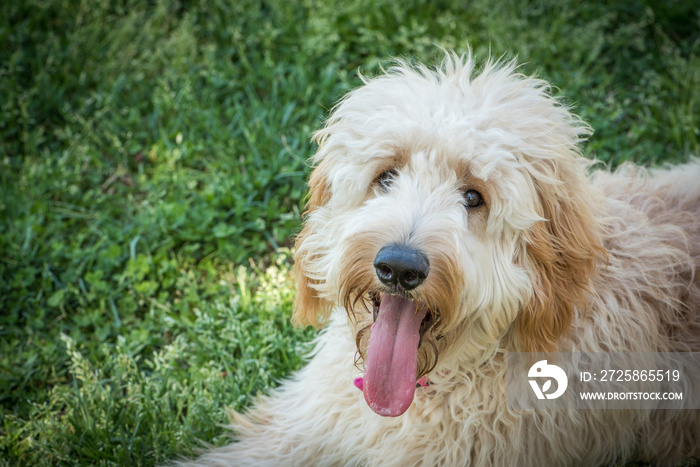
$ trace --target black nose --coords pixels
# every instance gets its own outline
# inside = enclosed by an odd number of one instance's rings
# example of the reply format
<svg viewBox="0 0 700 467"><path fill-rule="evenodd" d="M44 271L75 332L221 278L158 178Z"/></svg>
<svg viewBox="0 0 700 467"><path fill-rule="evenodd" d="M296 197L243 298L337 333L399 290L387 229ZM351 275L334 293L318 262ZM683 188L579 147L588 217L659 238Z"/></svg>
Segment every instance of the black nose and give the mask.
<svg viewBox="0 0 700 467"><path fill-rule="evenodd" d="M406 246L392 244L381 248L374 260L374 266L379 280L385 285L406 290L412 290L422 283L428 275L429 271L429 263L427 257L419 251L413 248Z"/></svg>

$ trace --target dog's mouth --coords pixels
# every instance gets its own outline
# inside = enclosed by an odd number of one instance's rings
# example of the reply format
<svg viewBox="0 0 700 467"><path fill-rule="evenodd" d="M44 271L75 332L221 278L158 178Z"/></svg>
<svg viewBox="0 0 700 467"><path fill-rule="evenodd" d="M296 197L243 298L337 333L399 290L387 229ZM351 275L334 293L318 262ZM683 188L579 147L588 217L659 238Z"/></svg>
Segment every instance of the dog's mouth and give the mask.
<svg viewBox="0 0 700 467"><path fill-rule="evenodd" d="M423 337L433 326L435 322L436 313L428 311L420 324L419 333L419 338L420 336L418 347L420 347ZM382 301L382 296L388 295L377 292L372 292L369 296L372 306L373 323L377 321L377 319ZM415 301L409 297L405 297L406 300ZM396 294L388 294L392 296Z"/></svg>
<svg viewBox="0 0 700 467"><path fill-rule="evenodd" d="M434 314L428 311L427 307L405 295L375 292L370 294L373 310L373 323L365 358L365 372L363 384L363 391L366 402L378 414L384 416L398 416L404 413L412 402L416 386L418 367L418 351L423 337L433 324Z"/></svg>

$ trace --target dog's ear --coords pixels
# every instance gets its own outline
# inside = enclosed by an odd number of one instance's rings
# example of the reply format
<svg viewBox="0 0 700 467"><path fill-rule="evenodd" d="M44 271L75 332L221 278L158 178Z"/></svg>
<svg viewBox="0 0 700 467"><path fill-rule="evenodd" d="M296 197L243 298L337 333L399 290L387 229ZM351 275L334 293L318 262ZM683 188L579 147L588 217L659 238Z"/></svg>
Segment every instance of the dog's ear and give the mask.
<svg viewBox="0 0 700 467"><path fill-rule="evenodd" d="M590 281L598 262L607 255L600 243L598 222L594 214L595 195L590 192L590 198L582 199L591 191L581 175L574 172L573 177L562 177L564 183L555 187L547 183L535 183L544 220L536 223L526 234L527 248L527 259L530 269L534 271L532 298L524 305L515 321L515 330L520 352L555 352L559 340L569 330L576 307L586 307L586 294L590 287Z"/></svg>
<svg viewBox="0 0 700 467"><path fill-rule="evenodd" d="M325 205L329 201L331 194L323 162L315 168L310 177L309 184L309 193L304 216L306 221L302 230L296 238L295 243L295 255L294 270L297 288L294 309L293 321L298 325L311 325L318 328L331 312L332 304L318 295L318 291L316 287L318 280L311 277L309 266L314 259L313 249L309 247L308 242L316 233L309 219L310 214L320 207Z"/></svg>

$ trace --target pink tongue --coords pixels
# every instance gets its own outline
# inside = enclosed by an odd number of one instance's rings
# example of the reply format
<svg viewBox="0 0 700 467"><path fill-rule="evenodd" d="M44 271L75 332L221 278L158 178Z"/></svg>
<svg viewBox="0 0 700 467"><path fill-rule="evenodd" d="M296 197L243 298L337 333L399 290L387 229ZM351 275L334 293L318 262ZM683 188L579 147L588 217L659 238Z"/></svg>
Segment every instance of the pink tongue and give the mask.
<svg viewBox="0 0 700 467"><path fill-rule="evenodd" d="M363 391L366 402L378 414L384 416L399 416L407 410L413 400L416 384L417 362L417 353L420 337L420 326L428 309L416 310L416 303L400 296L384 294L381 298L381 303L377 319L372 328L367 353L366 369L364 377Z"/></svg>

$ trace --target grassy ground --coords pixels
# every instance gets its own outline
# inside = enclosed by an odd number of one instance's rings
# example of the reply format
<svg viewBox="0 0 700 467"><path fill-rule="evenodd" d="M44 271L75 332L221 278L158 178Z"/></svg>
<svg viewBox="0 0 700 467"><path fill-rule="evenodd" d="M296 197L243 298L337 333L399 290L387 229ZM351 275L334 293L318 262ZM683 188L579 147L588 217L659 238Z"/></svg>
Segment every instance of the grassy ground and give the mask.
<svg viewBox="0 0 700 467"><path fill-rule="evenodd" d="M425 2L285 0L193 1L114 1L24 0L0 5L0 465L149 465L191 453L204 440L217 445L226 442L225 407L240 408L301 365L312 332L292 328L288 322L294 291L289 277L291 236L298 231L308 169L305 159L314 151L307 138L336 100L357 83L356 70L373 75L389 57L400 55L435 62L437 45L464 51L468 42L482 59L489 53L518 55L526 71L554 82L596 130L586 152L614 165L629 158L647 164L684 160L691 153L700 154L700 23L694 2L641 0L583 2L574 0L502 1L496 9L490 0Z"/></svg>

